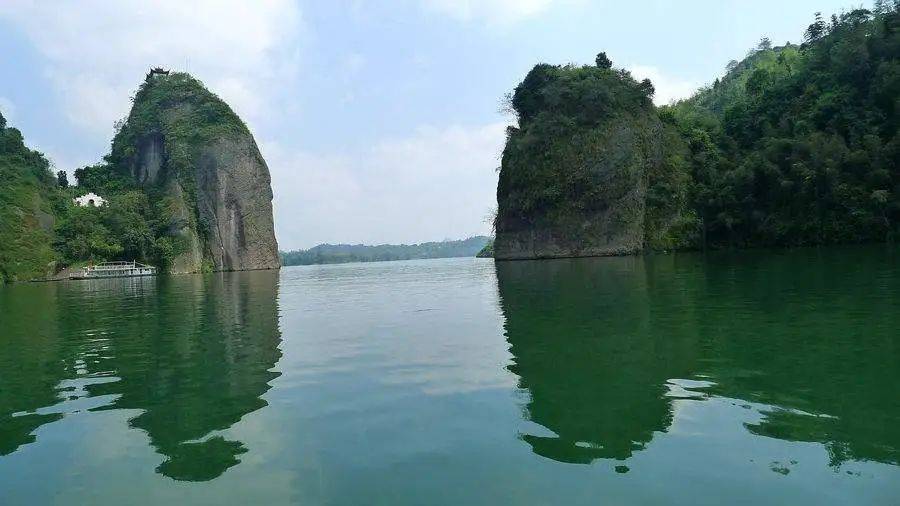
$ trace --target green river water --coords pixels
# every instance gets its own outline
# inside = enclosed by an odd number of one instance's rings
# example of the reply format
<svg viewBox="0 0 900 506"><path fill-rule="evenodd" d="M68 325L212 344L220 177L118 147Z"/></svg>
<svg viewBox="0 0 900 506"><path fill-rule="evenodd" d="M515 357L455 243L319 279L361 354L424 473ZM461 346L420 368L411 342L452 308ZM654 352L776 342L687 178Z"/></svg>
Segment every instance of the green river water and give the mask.
<svg viewBox="0 0 900 506"><path fill-rule="evenodd" d="M284 268L280 271L0 286L0 505L63 504L254 504L450 504L467 505L534 504L900 504L900 250L893 246L494 263L491 259L458 259Z"/></svg>

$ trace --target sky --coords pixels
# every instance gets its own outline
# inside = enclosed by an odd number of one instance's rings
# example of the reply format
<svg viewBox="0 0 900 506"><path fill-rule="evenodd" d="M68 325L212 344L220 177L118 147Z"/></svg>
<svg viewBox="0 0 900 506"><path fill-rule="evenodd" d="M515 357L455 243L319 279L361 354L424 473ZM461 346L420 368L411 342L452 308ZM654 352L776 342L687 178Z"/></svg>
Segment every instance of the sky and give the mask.
<svg viewBox="0 0 900 506"><path fill-rule="evenodd" d="M276 234L281 250L307 248L320 243L413 243L491 233L490 218L496 206L496 180L507 126L516 119L501 111L501 101L536 63L591 64L597 52L605 50L615 64L655 83L657 104L685 97L722 74L728 61L741 58L764 36L776 44L798 42L817 10L826 15L860 5L846 0L631 0L331 0L197 0L40 1L0 0L0 109L10 125L21 129L29 146L44 153L57 169L69 171L99 161L109 150L114 123L127 115L131 98L150 66L190 72L233 107L252 130L272 174Z"/></svg>

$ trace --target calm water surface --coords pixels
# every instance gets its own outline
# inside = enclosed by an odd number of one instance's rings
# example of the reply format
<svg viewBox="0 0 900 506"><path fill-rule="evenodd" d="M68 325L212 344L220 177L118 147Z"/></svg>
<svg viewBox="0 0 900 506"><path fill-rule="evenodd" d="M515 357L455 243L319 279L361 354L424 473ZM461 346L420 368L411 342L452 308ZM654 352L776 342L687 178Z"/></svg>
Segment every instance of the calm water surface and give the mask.
<svg viewBox="0 0 900 506"><path fill-rule="evenodd" d="M462 259L286 268L280 274L267 272L18 285L0 288L0 504L827 504L900 504L900 249L878 247L840 249L498 263L488 260Z"/></svg>

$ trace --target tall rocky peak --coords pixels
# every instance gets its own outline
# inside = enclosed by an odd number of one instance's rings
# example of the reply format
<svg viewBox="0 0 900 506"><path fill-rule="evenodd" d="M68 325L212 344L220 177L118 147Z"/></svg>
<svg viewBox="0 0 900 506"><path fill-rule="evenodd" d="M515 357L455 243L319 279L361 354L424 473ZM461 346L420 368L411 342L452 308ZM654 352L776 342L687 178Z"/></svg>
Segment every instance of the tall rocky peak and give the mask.
<svg viewBox="0 0 900 506"><path fill-rule="evenodd" d="M167 75L151 73L136 94L130 114L115 136L108 161L119 175L142 188L154 201L161 202L162 217L168 224L168 234L177 239L178 252L171 266L172 272L193 272L203 270L232 270L277 269L280 265L273 224L271 180L268 168L250 131L230 107L188 74L174 73Z"/></svg>
<svg viewBox="0 0 900 506"><path fill-rule="evenodd" d="M665 129L651 101L653 87L649 81L636 82L626 71L613 69L604 54L596 66L556 66L541 64L534 67L515 90L510 102L519 119L519 127L509 129L507 143L503 153L497 193L498 205L494 254L496 259L518 259L627 254L640 251L646 241L658 237L656 213L647 213L647 188L659 186L654 179L665 162L663 147Z"/></svg>

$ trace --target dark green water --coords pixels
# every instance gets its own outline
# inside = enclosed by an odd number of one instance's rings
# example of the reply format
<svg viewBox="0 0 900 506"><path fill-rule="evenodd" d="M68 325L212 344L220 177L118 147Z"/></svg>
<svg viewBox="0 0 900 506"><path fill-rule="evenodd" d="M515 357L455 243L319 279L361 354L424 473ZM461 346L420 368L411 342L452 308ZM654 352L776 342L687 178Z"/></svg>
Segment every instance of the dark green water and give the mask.
<svg viewBox="0 0 900 506"><path fill-rule="evenodd" d="M465 259L287 268L281 272L16 285L0 289L0 504L900 504L900 249L875 247L794 251L502 263Z"/></svg>

